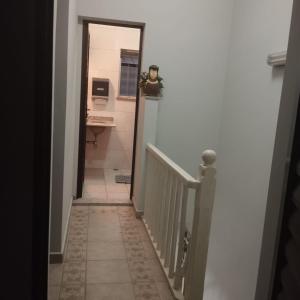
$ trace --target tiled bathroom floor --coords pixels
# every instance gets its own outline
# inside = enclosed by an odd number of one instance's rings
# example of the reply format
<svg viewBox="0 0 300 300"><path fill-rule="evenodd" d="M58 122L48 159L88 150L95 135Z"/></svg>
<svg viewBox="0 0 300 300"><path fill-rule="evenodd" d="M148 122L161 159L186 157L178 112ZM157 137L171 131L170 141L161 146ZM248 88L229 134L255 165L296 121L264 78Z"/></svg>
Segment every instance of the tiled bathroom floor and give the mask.
<svg viewBox="0 0 300 300"><path fill-rule="evenodd" d="M130 175L132 170L123 169L115 170L111 169L89 168L85 168L85 178L83 190L83 199L74 200L75 204L112 204L131 204L130 195L130 184L121 184L115 182L115 175Z"/></svg>
<svg viewBox="0 0 300 300"><path fill-rule="evenodd" d="M150 242L141 220L136 219L132 207L114 206L72 206L71 217L65 259L63 264L50 265L49 276L49 295L48 300L173 300L165 278Z"/></svg>

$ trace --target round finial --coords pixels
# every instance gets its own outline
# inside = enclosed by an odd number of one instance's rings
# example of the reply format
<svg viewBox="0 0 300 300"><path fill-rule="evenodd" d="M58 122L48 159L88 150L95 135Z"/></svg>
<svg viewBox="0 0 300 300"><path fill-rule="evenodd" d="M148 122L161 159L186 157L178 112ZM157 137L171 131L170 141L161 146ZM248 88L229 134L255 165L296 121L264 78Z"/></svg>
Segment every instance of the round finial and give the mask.
<svg viewBox="0 0 300 300"><path fill-rule="evenodd" d="M202 158L204 162L204 163L206 166L209 165L213 165L215 163L216 159L216 152L213 150L205 150L202 154Z"/></svg>

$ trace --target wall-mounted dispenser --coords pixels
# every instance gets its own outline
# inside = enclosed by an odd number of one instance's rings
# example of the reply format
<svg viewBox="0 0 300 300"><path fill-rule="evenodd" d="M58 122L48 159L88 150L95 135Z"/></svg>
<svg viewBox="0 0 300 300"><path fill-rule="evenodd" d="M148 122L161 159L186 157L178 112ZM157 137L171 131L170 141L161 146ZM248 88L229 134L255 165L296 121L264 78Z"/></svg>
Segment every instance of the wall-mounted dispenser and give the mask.
<svg viewBox="0 0 300 300"><path fill-rule="evenodd" d="M108 100L109 98L109 79L103 78L92 78L92 100Z"/></svg>

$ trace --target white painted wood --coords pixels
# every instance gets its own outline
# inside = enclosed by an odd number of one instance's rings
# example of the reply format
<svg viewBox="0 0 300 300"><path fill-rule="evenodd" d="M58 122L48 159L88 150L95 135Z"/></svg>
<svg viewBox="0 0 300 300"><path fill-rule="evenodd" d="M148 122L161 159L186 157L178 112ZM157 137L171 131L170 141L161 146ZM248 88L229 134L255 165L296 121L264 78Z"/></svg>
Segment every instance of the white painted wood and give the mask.
<svg viewBox="0 0 300 300"><path fill-rule="evenodd" d="M181 205L180 218L179 216L180 222L179 240L178 247L178 251L176 261L176 268L174 284L174 289L179 290L183 289L182 288L182 280L184 275L183 272L182 267L181 265L184 253L184 248L183 250L184 244L184 236L186 228L186 213L187 207L188 189L185 185L183 188L183 192L181 201Z"/></svg>
<svg viewBox="0 0 300 300"><path fill-rule="evenodd" d="M173 293L176 299L185 300L202 300L210 229L215 187L215 169L213 165L216 159L215 151L209 150L202 153L203 163L199 168L199 173L198 180L192 177L160 151L159 149L148 143L146 151L145 194L145 206L144 223L155 250ZM195 203L191 239L186 257L183 264L184 250L183 250L186 227L186 215L189 189L195 189ZM183 287L183 278L184 280L184 290Z"/></svg>
<svg viewBox="0 0 300 300"><path fill-rule="evenodd" d="M163 188L161 184L162 178L161 167L157 160L156 162L156 166L155 179L156 182L155 187L155 194L153 199L154 217L154 227L153 234L154 240L158 245L159 230L160 208L161 197L162 189Z"/></svg>
<svg viewBox="0 0 300 300"><path fill-rule="evenodd" d="M174 200L175 206L174 211L173 228L171 242L170 264L169 269L169 278L173 278L175 273L175 262L176 256L175 258L176 249L178 245L178 241L179 229L178 231L179 223L179 218L178 220L179 215L180 205L182 193L182 184L178 184L177 187L176 194Z"/></svg>
<svg viewBox="0 0 300 300"><path fill-rule="evenodd" d="M150 170L150 161L149 154L150 153L146 152L145 161L145 192L144 197L145 201L144 206L144 216L148 223L149 222L150 214L150 202L149 198L150 190L150 183L149 185L150 179L150 175L151 177ZM149 225L147 222L147 226Z"/></svg>
<svg viewBox="0 0 300 300"><path fill-rule="evenodd" d="M166 252L167 246L167 236L168 224L168 220L170 208L171 199L172 191L172 184L173 176L171 171L169 170L168 180L166 188L165 208L163 224L164 230L163 235L163 239L161 253L161 258L164 259L165 259Z"/></svg>
<svg viewBox="0 0 300 300"><path fill-rule="evenodd" d="M174 215L175 206L174 199L177 192L178 184L177 177L176 179L175 175L172 181L172 185L170 201L168 216L168 218L167 223L168 221L167 229L166 234L167 232L166 239L166 246L165 263L165 267L169 268L170 264L171 256L170 258L171 252L171 243L173 231Z"/></svg>
<svg viewBox="0 0 300 300"><path fill-rule="evenodd" d="M150 231L152 234L153 228L153 195L155 190L154 187L155 187L154 180L154 172L155 167L153 158L149 155L148 157L149 167L148 166L149 172L148 181L147 183L149 187L148 192L148 197L147 202L148 200L148 206L149 216L147 222Z"/></svg>
<svg viewBox="0 0 300 300"><path fill-rule="evenodd" d="M198 189L196 198L194 216L190 252L190 257L188 266L187 284L185 298L187 300L192 300L197 299L202 300L203 296L204 284L208 249L210 228L211 224L211 218L214 200L215 188L215 175L216 171L213 165L216 159L216 155L214 151L210 150L204 151L202 158L204 162L199 169L199 179L201 182L201 188Z"/></svg>
<svg viewBox="0 0 300 300"><path fill-rule="evenodd" d="M286 65L286 61L287 51L283 51L281 52L273 53L268 55L267 62L270 66L282 66Z"/></svg>
<svg viewBox="0 0 300 300"><path fill-rule="evenodd" d="M149 152L158 160L168 168L174 171L174 174L177 174L180 179L187 184L188 187L192 187L196 188L200 182L190 175L184 170L170 159L162 152L156 147L155 146L151 144L147 144L147 146L146 150Z"/></svg>
<svg viewBox="0 0 300 300"><path fill-rule="evenodd" d="M159 235L158 240L157 250L160 251L161 251L162 247L164 231L165 231L164 221L165 217L165 205L166 201L165 200L167 193L167 185L169 173L167 169L164 169L162 172L163 176L162 183L162 190L160 208L159 230L158 235Z"/></svg>

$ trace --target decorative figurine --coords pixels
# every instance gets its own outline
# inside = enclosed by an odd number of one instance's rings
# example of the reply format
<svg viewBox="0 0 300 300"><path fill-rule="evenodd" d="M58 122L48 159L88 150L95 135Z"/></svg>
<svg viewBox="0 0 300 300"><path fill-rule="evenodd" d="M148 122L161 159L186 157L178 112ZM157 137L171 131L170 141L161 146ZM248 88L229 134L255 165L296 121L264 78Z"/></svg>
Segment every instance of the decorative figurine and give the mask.
<svg viewBox="0 0 300 300"><path fill-rule="evenodd" d="M156 65L151 65L149 68L149 72L143 72L141 76L140 87L141 87L144 94L144 95L157 97L161 96L161 90L163 87L162 81L164 79L158 75L159 67Z"/></svg>

